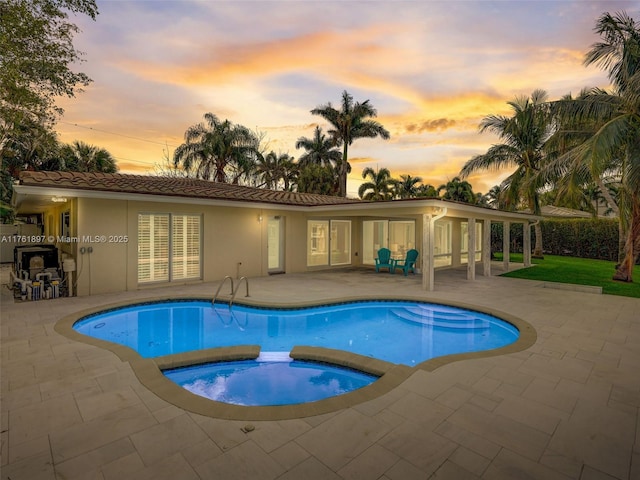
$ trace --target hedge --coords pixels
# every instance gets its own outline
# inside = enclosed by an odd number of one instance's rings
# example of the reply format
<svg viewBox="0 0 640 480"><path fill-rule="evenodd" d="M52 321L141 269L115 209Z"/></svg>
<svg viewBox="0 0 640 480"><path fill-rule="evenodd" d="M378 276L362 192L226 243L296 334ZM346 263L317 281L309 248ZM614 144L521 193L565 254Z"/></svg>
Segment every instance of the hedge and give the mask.
<svg viewBox="0 0 640 480"><path fill-rule="evenodd" d="M547 219L541 221L544 254L560 255L614 261L618 260L618 219L582 219ZM521 224L510 224L511 252L522 253L523 237ZM503 223L491 223L491 244L492 252L502 252ZM535 243L535 231L532 227L532 248Z"/></svg>

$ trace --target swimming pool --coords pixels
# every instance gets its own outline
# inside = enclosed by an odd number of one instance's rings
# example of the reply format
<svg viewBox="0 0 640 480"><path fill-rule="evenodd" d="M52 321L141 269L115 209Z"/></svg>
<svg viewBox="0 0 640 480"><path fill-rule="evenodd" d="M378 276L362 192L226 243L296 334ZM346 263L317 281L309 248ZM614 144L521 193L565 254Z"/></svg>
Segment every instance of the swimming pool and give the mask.
<svg viewBox="0 0 640 480"><path fill-rule="evenodd" d="M536 343L535 329L522 319L493 309L484 314L471 305L458 304L454 306L426 303L421 299L348 300L344 302L320 306L289 304L266 308L251 301L235 304L231 310L224 304L211 305L210 299L176 298L159 298L97 307L67 316L55 324L55 331L71 339L109 350L129 364L140 382L162 399L187 411L220 419L241 420L280 420L306 417L341 410L381 396L394 390L419 369L429 371L455 361L519 352ZM288 355L293 359L341 367L373 375L375 381L364 387L316 401L287 405L249 406L224 403L193 394L167 378L166 373L179 368L204 367L212 363L246 360L254 361L265 355Z"/></svg>
<svg viewBox="0 0 640 480"><path fill-rule="evenodd" d="M287 359L266 361L252 360L213 363L168 370L164 372L167 378L194 394L213 400L234 405L253 406L264 406L291 405L317 401L351 392L373 383L379 377L361 372L336 366L314 362Z"/></svg>
<svg viewBox="0 0 640 480"><path fill-rule="evenodd" d="M491 350L511 344L518 339L519 331L514 325L487 314L445 305L400 301L368 301L313 307L289 309L269 309L238 305L230 309L226 304L212 304L206 301L172 301L131 306L90 316L75 323L73 327L78 333L129 347L146 359L197 350L242 345L260 345L261 351L288 352L298 345L313 346L340 350L397 364L414 366L433 358L452 354Z"/></svg>

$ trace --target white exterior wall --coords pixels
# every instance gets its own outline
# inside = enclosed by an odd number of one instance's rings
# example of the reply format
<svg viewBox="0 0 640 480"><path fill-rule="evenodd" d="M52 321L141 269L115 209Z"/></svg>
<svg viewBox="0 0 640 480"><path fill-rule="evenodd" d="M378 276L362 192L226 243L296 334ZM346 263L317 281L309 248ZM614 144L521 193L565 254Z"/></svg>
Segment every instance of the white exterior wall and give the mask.
<svg viewBox="0 0 640 480"><path fill-rule="evenodd" d="M286 273L292 273L345 267L341 266L307 266L307 220L351 220L351 266L362 266L362 224L364 220L380 219L389 220L414 220L416 228L416 247L421 257L426 255L423 231L424 214L432 215L444 207L418 207L409 203L400 209L388 205L356 207L337 206L329 209L264 208L237 203L238 206L179 203L173 203L164 199L156 201L81 197L70 199L67 204L53 206L44 212L45 232L59 235L60 212L65 209L71 212L71 235L76 241L57 245L62 252L72 256L76 261L77 295L90 295L148 288L167 284L167 282L138 284L138 215L142 213L153 214L201 214L202 224L201 279L181 280L175 283L216 282L228 275L234 278L241 276L254 277L268 275L267 220L270 216L279 216L284 219L285 232L284 264ZM473 212L479 215L473 218L465 210L457 211L455 206L447 205L448 212L444 218L452 222L452 268L460 266L461 222L472 218L485 223L482 212ZM88 238L103 238L103 241L84 241ZM423 259L417 261L424 268Z"/></svg>
<svg viewBox="0 0 640 480"><path fill-rule="evenodd" d="M77 202L77 227L72 230L72 241L62 247L63 251L71 254L75 251L76 270L75 274L76 290L78 296L117 292L131 289L127 279L127 269L131 262L128 255L131 235L127 222L128 206L126 201L79 198Z"/></svg>

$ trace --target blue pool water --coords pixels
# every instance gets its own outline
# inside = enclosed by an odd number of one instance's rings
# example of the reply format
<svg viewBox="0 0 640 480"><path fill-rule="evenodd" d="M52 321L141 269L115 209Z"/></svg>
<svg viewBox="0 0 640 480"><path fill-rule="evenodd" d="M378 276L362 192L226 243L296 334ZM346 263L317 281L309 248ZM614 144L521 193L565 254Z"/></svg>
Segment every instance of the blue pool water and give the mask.
<svg viewBox="0 0 640 480"><path fill-rule="evenodd" d="M297 361L250 361L224 362L164 371L165 376L182 387L197 395L221 402L237 405L254 406L263 405L287 405L311 402L343 394L367 385L375 381L377 377L359 372L325 364Z"/></svg>
<svg viewBox="0 0 640 480"><path fill-rule="evenodd" d="M127 346L135 350L143 357L148 358L208 348L242 345L260 345L261 351L288 352L296 345L315 346L343 350L395 363L412 366L435 357L451 354L495 349L515 342L520 332L512 325L488 314L441 305L398 301L371 301L298 309L274 310L235 305L230 310L226 304L211 305L208 301L180 301L139 305L110 311L85 318L74 325L74 329L83 334Z"/></svg>

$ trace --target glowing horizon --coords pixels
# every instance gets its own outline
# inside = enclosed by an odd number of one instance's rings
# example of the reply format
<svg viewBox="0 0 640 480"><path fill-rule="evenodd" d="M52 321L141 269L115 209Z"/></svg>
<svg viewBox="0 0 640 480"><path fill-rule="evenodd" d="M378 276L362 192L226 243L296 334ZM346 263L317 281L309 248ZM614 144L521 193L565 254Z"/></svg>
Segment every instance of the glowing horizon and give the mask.
<svg viewBox="0 0 640 480"><path fill-rule="evenodd" d="M358 101L369 100L378 112L378 119L392 135L389 141L361 138L348 149L353 169L349 179L349 194L355 196L364 167L388 168L396 179L402 174L423 177L423 182L437 186L458 175L460 168L472 156L483 153L497 139L489 134L478 134L478 124L486 114L509 114L507 101L542 87L552 99L591 86L608 87L607 75L593 67L585 68L582 63L586 50L599 39L592 30L597 18L606 11L626 10L634 19L640 17L638 5L630 1L482 2L323 2L322 9L312 2L150 1L98 2L100 13L95 23L83 18L75 19L82 31L73 42L87 60L78 68L95 80L83 93L60 102L66 113L56 127L61 142L83 141L109 150L123 173L150 173L182 142L185 129L201 121L206 112L265 133L269 148L299 158L294 142L301 136L311 137L316 124L328 129L322 118L311 115L310 110L329 101L337 105L344 89ZM485 192L511 172L482 172L469 179L476 192Z"/></svg>

